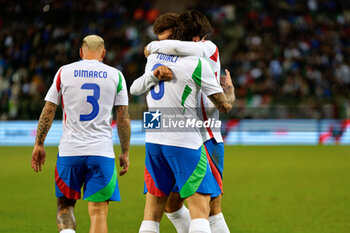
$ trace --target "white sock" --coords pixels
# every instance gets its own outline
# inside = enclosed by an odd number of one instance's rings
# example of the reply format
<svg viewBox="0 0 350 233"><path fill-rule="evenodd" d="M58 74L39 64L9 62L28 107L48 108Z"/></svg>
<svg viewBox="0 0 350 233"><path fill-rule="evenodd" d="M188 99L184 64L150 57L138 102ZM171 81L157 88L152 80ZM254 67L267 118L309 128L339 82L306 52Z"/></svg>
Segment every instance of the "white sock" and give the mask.
<svg viewBox="0 0 350 233"><path fill-rule="evenodd" d="M208 220L203 218L195 218L197 219L192 219L191 222L190 226L189 233L211 233L210 225Z"/></svg>
<svg viewBox="0 0 350 233"><path fill-rule="evenodd" d="M159 223L155 221L147 221L143 220L139 230L139 233L159 233Z"/></svg>
<svg viewBox="0 0 350 233"><path fill-rule="evenodd" d="M177 231L177 233L188 233L189 231L191 221L191 217L188 209L183 204L183 207L177 211L172 213L165 213L168 218L173 224L175 227Z"/></svg>
<svg viewBox="0 0 350 233"><path fill-rule="evenodd" d="M229 229L224 218L223 214L221 213L214 215L209 217L210 226L212 233L230 233Z"/></svg>
<svg viewBox="0 0 350 233"><path fill-rule="evenodd" d="M61 231L59 232L61 233L75 233L76 231L72 229L65 229Z"/></svg>

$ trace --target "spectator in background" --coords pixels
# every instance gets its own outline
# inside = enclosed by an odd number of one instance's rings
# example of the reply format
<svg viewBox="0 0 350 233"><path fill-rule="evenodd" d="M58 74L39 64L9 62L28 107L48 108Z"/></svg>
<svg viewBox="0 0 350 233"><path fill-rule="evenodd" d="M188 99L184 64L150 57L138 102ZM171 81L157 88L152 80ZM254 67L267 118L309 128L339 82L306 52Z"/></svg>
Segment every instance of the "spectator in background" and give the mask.
<svg viewBox="0 0 350 233"><path fill-rule="evenodd" d="M228 67L237 86L237 107L245 107L246 113L241 117L254 117L254 111L249 111L249 107L302 106L314 113L303 117L312 117L323 104L330 104L334 109L349 106L350 84L349 72L350 6L349 1L333 0L318 1L314 0L297 1L281 0L265 0L239 1L219 0L214 3L202 2L195 8L205 13L212 21L214 32L212 40L221 48L221 61L223 66ZM0 18L0 118L4 120L9 119L35 119L39 117L42 98L50 83L56 67L75 60L82 35L98 33L111 42L110 52L105 59L106 63L121 70L129 77L140 77L144 67L143 47L156 36L152 33L152 24L159 13L148 0L140 1L132 0L119 2L111 1L96 1L88 0L81 2L57 0L49 4L38 4L32 0L19 3L12 0L0 3L2 11ZM141 104L143 99L135 98L130 100ZM128 79L126 85L131 86L133 79ZM22 67L25 71L17 73ZM334 113L333 117L340 117Z"/></svg>

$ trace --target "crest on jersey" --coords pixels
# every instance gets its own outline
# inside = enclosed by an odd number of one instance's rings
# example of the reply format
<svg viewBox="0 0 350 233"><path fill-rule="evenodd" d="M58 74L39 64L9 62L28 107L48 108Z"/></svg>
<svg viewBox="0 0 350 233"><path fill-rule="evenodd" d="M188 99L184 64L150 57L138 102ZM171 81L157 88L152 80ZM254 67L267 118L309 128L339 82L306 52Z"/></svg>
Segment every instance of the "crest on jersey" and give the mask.
<svg viewBox="0 0 350 233"><path fill-rule="evenodd" d="M144 129L160 129L161 127L161 113L158 109L157 111L148 111L144 112L143 117L143 125Z"/></svg>

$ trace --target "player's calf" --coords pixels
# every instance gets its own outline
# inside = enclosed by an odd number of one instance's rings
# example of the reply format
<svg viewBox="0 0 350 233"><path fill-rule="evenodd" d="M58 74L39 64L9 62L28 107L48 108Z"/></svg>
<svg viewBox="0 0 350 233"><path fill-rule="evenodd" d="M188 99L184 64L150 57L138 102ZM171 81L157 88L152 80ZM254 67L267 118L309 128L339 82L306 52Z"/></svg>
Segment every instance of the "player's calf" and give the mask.
<svg viewBox="0 0 350 233"><path fill-rule="evenodd" d="M192 220L191 221L190 226L189 233L211 233L210 227L208 219L210 210L209 201L210 203L210 195L206 195L198 193L196 193L191 196L187 198L187 201Z"/></svg>
<svg viewBox="0 0 350 233"><path fill-rule="evenodd" d="M107 223L108 207L108 202L106 201L104 202L88 202L88 208L91 224L89 233L107 233L108 231Z"/></svg>
<svg viewBox="0 0 350 233"><path fill-rule="evenodd" d="M144 220L148 220L153 221L160 222L161 219L163 214L165 205L167 200L167 197L158 197L149 193L147 193L146 196L146 202L144 212Z"/></svg>
<svg viewBox="0 0 350 233"><path fill-rule="evenodd" d="M164 210L165 210L166 213L172 213L177 211L181 209L184 203L184 200L185 199L181 198L179 193L171 192L169 196Z"/></svg>
<svg viewBox="0 0 350 233"><path fill-rule="evenodd" d="M194 194L186 199L188 204L189 209L191 216L192 219L199 218L203 218L208 219L210 210L209 204L210 200L210 195L206 194L208 195L198 193L194 193Z"/></svg>
<svg viewBox="0 0 350 233"><path fill-rule="evenodd" d="M220 195L211 199L210 204L210 216L212 216L218 214L222 212L221 206L221 202L222 196L220 193Z"/></svg>
<svg viewBox="0 0 350 233"><path fill-rule="evenodd" d="M65 197L61 197L63 198L57 198L57 225L60 232L68 233L71 232L71 233L75 232L76 227L77 225L76 220L74 214L74 207L77 201L73 199L69 199Z"/></svg>
<svg viewBox="0 0 350 233"><path fill-rule="evenodd" d="M167 197L159 197L149 193L146 194L146 202L144 212L144 218L139 230L139 233L158 233L159 231L159 223L161 219L167 199Z"/></svg>

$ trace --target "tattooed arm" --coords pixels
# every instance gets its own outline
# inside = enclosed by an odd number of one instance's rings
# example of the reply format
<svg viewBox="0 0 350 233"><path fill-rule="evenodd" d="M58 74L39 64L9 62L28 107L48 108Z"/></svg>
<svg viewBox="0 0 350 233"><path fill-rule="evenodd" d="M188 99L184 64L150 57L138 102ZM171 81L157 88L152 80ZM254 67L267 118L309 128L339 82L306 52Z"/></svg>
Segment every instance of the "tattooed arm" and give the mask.
<svg viewBox="0 0 350 233"><path fill-rule="evenodd" d="M231 78L230 73L226 68L225 70L225 74L227 75L222 75L220 78L220 84L222 87L226 96L227 101L228 101L232 106L235 100L235 92L234 94L235 89L232 83L232 79Z"/></svg>
<svg viewBox="0 0 350 233"><path fill-rule="evenodd" d="M226 114L230 112L232 108L232 103L230 103L224 93L220 92L222 93L218 93L208 96L211 101L212 101L219 111Z"/></svg>
<svg viewBox="0 0 350 233"><path fill-rule="evenodd" d="M207 97L209 97L209 98L215 105L219 110L219 111L227 114L231 111L233 103L234 103L235 99L234 87L230 76L230 72L226 69L225 71L226 75L221 76L220 83L224 91L224 93L217 93Z"/></svg>
<svg viewBox="0 0 350 233"><path fill-rule="evenodd" d="M121 153L119 156L120 167L123 167L123 171L122 169L119 174L122 176L123 175L128 172L129 162L129 148L131 131L129 114L128 111L128 106L120 105L115 107L116 115L116 119L118 132L120 143L121 149Z"/></svg>
<svg viewBox="0 0 350 233"><path fill-rule="evenodd" d="M35 172L41 171L41 165L45 163L46 153L44 147L44 142L47 134L51 126L56 113L57 105L53 103L47 101L42 111L39 121L37 129L36 138L34 148L32 154L32 156L31 165Z"/></svg>

